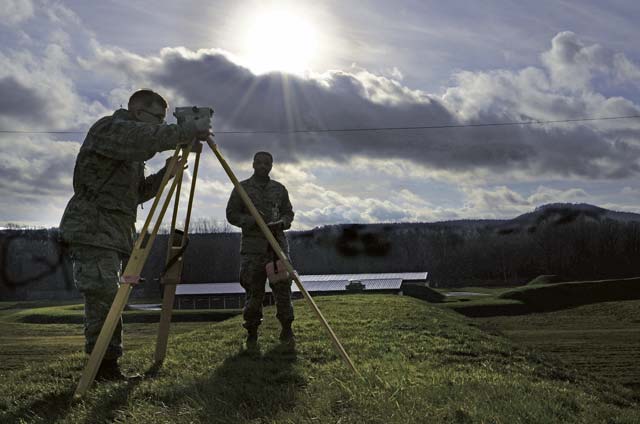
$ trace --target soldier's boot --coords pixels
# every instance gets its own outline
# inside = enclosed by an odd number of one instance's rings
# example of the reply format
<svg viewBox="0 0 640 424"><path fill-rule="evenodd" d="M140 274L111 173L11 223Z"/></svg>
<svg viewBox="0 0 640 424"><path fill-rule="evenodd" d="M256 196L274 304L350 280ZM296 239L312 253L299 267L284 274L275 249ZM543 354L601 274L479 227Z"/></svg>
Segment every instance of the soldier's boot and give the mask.
<svg viewBox="0 0 640 424"><path fill-rule="evenodd" d="M292 329L291 322L287 323L283 323L281 331L279 337L280 342L285 345L292 346L296 345L295 344L295 337L294 333Z"/></svg>
<svg viewBox="0 0 640 424"><path fill-rule="evenodd" d="M248 328L247 331L247 336L245 345L247 350L257 350L258 348L258 332L257 328Z"/></svg>
<svg viewBox="0 0 640 424"><path fill-rule="evenodd" d="M142 378L139 374L127 375L122 373L116 358L104 358L97 372L95 380L100 381L128 381L137 380Z"/></svg>

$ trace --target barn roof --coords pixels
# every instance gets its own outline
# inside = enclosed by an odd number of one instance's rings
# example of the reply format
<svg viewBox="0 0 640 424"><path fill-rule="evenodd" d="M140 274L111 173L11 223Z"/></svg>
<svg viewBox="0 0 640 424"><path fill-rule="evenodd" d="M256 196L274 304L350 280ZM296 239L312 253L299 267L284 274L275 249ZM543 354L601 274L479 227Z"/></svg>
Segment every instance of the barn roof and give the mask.
<svg viewBox="0 0 640 424"><path fill-rule="evenodd" d="M300 279L308 292L329 292L346 291L345 287L349 282L354 280L359 281L365 286L364 290L399 290L403 281L424 281L427 277L427 272L421 272L419 273L392 273L370 274L344 274L322 275L301 275ZM212 295L245 294L244 290L238 282L221 283L185 284L176 285L176 295ZM298 292L299 290L296 284L292 284L292 292ZM270 292L271 290L268 284L266 284L266 292Z"/></svg>
<svg viewBox="0 0 640 424"><path fill-rule="evenodd" d="M426 280L428 272L408 272L406 273L380 273L350 274L331 274L309 275L301 275L300 277L302 282L309 281L326 281L347 280L345 281L354 280L373 280L396 279L401 279L406 281L417 280Z"/></svg>

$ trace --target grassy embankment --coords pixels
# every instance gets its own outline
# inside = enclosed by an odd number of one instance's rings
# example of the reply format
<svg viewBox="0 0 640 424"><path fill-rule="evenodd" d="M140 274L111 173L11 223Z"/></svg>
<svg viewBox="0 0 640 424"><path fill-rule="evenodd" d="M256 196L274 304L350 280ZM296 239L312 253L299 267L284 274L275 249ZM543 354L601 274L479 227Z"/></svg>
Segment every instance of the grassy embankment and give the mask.
<svg viewBox="0 0 640 424"><path fill-rule="evenodd" d="M69 402L83 366L83 355L66 353L45 363L28 365L21 369L4 373L0 388L5 395L0 402L0 422L93 422L113 421L131 423L165 422L272 423L415 423L434 422L557 423L634 423L640 421L640 412L629 390L602 380L580 375L568 368L556 366L498 336L483 332L461 316L418 300L404 297L375 295L321 297L317 301L362 374L362 379L352 375L338 357L312 313L302 302L296 302L298 343L297 355L281 350L276 343L277 329L272 308L266 308L267 318L262 330L262 349L259 355L251 355L241 350L242 331L239 317L216 323L186 323L194 329L171 337L167 361L158 374L137 383L96 384L83 402ZM143 371L151 368L152 343L128 351L124 361L125 368ZM155 324L133 324L154 328Z"/></svg>
<svg viewBox="0 0 640 424"><path fill-rule="evenodd" d="M35 363L49 362L52 357L77 352L83 349L84 338L82 329L83 315L83 305L69 302L55 302L33 301L31 302L0 302L0 376L6 371L19 369L27 365ZM132 311L124 312L126 349L133 349L155 343L157 335L157 326L147 324L157 322L159 318L159 311ZM234 310L216 311L195 311L175 310L173 314L172 333L177 334L189 331L201 325L198 321L220 321L240 313Z"/></svg>
<svg viewBox="0 0 640 424"><path fill-rule="evenodd" d="M486 294L487 296L450 297L444 305L470 317L480 328L495 334L503 335L518 344L547 355L555 362L569 365L578 371L614 381L635 390L636 397L640 397L640 289L640 279L632 279L555 283L549 284L545 278L539 278L519 289L487 289L470 287L458 290Z"/></svg>

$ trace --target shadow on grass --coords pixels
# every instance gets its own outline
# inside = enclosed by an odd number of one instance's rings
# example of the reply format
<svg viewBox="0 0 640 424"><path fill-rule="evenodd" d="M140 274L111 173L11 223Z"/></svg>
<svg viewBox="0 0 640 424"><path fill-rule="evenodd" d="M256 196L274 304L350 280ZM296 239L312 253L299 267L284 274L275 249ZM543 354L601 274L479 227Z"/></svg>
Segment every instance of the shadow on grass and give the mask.
<svg viewBox="0 0 640 424"><path fill-rule="evenodd" d="M200 422L223 423L242 423L258 419L262 421L270 421L281 411L291 410L296 404L296 392L307 383L295 367L297 358L295 350L278 346L264 353L243 350L228 358L216 369L214 373L196 384L197 395L201 408Z"/></svg>
<svg viewBox="0 0 640 424"><path fill-rule="evenodd" d="M126 406L130 394L133 390L143 379L133 379L125 382L103 382L94 382L94 385L101 384L105 384L112 385L106 393L99 398L99 400L92 404L88 409L85 420L85 424L91 424L101 422L113 422L116 417L116 412Z"/></svg>
<svg viewBox="0 0 640 424"><path fill-rule="evenodd" d="M49 393L43 393L22 406L7 413L0 413L0 423L31 422L43 423L66 422L64 418L77 404L78 400L74 399L75 385L78 381L73 381L73 384L60 386L61 391ZM118 383L108 382L104 383L94 382L93 390L97 389L95 385L106 384L113 385L95 403L87 405L88 412L84 423L109 422L114 420L116 411L126 404L130 393L141 380L141 379Z"/></svg>
<svg viewBox="0 0 640 424"><path fill-rule="evenodd" d="M72 406L73 390L71 387L66 390L61 392L50 393L36 399L32 402L7 414L0 414L0 422L5 423L9 423L20 422L21 419L27 422L53 423L66 415Z"/></svg>

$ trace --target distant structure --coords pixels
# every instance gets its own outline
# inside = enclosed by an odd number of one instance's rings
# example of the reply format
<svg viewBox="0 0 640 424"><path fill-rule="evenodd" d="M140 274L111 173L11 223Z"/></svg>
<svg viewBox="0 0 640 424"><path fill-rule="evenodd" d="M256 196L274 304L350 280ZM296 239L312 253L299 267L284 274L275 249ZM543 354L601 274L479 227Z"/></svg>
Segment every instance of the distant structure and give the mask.
<svg viewBox="0 0 640 424"><path fill-rule="evenodd" d="M301 275L300 278L305 288L312 296L357 293L383 293L403 295L403 290L409 289L414 292L421 287L426 288L427 272L411 272L409 273L350 274L314 275ZM177 285L175 305L175 309L237 309L243 307L245 299L245 292L238 282L222 283L184 284ZM274 300L269 287L266 283L265 305L272 305ZM303 298L297 286L293 283L292 290L293 299Z"/></svg>

